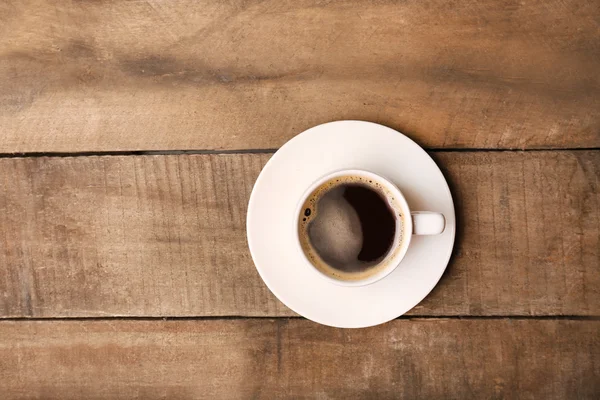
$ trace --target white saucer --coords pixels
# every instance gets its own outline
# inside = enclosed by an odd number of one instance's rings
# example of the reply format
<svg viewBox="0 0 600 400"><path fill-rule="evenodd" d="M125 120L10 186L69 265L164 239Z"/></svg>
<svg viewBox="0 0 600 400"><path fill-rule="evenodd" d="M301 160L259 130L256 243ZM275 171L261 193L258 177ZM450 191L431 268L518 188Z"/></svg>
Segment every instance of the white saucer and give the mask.
<svg viewBox="0 0 600 400"><path fill-rule="evenodd" d="M316 126L296 136L277 151L263 169L256 182L250 198L247 219L247 235L252 258L261 277L278 299L295 312L315 322L336 327L352 328L372 326L389 321L405 313L418 304L434 287L441 277L450 259L455 237L455 216L452 198L447 182L438 167L425 151L409 138L394 130L377 124L359 121L339 121ZM368 286L356 287L344 287L329 282L318 275L304 260L295 244L296 236L293 228L296 208L303 193L315 180L330 172L346 168L361 169L380 174L394 182L403 193L412 211L435 211L443 213L446 219L446 230L439 236L414 236L407 253L400 265L387 277Z"/></svg>

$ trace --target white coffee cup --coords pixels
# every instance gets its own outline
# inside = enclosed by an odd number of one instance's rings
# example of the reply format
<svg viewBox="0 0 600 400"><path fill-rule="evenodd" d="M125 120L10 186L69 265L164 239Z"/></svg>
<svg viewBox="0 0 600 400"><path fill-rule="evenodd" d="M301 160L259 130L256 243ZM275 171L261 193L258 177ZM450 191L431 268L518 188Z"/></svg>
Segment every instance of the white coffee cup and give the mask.
<svg viewBox="0 0 600 400"><path fill-rule="evenodd" d="M297 245L307 265L320 276L335 284L343 286L364 286L375 282L385 277L398 267L407 252L413 235L434 235L441 234L445 227L445 219L442 213L427 211L411 211L400 189L385 177L371 172L357 169L346 169L330 173L315 181L304 193L298 204L296 211L294 228ZM396 219L396 230L392 245L386 256L377 264L360 273L346 273L338 270L321 259L316 251L308 244L308 236L301 234L304 222L303 213L308 199L314 196L314 191L321 191L322 186L337 179L347 179L354 176L358 180L364 181L367 186L377 187L376 192L384 195L391 209L397 212Z"/></svg>

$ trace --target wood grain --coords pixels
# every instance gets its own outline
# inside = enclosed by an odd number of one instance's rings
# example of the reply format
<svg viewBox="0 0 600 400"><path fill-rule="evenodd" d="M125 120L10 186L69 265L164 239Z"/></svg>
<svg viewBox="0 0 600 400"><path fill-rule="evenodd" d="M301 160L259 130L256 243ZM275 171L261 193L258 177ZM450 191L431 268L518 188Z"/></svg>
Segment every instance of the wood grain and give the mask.
<svg viewBox="0 0 600 400"><path fill-rule="evenodd" d="M454 399L477 398L563 399L596 399L600 394L600 357L599 321L516 320L397 320L378 327L358 330L341 330L321 326L305 320L247 320L215 321L104 321L0 322L0 389L4 399L116 399L120 398L165 399L281 399L389 399L403 398Z"/></svg>
<svg viewBox="0 0 600 400"><path fill-rule="evenodd" d="M361 119L382 123L401 130L429 148L600 148L600 6L596 0L470 0L456 3L443 0L396 1L240 0L226 1L50 1L32 0L17 2L2 0L0 10L0 153L191 149L247 149L276 148L301 131L316 124L339 119Z"/></svg>
<svg viewBox="0 0 600 400"><path fill-rule="evenodd" d="M251 188L269 154L238 154L230 155L193 155L13 158L0 159L0 309L1 317L196 316L285 316L294 314L272 296L257 274L248 251L245 236L245 214ZM554 151L550 152L450 152L433 153L453 187L459 227L454 257L437 288L410 314L434 316L453 315L600 315L600 178L600 151Z"/></svg>

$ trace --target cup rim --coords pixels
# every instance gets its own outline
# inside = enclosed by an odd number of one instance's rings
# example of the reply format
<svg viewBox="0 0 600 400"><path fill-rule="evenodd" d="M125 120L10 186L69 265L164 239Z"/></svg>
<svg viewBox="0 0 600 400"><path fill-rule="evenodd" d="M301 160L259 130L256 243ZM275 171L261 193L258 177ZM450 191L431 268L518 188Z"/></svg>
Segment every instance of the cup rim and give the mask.
<svg viewBox="0 0 600 400"><path fill-rule="evenodd" d="M339 286L354 287L366 286L376 282L384 278L397 268L405 256L411 241L413 229L410 207L400 189L386 177L363 169L350 168L337 170L326 174L316 180L305 190L296 207L293 226L296 245L303 259L310 269L326 280ZM388 261L389 265L384 269L375 275L362 279L354 281L346 281L334 278L324 273L312 264L304 252L300 243L299 233L299 216L303 205L308 196L319 186L328 180L340 176L350 175L354 174L370 177L385 184L387 189L393 192L400 204L401 209L405 216L404 221L405 237L400 244L401 247L397 253Z"/></svg>

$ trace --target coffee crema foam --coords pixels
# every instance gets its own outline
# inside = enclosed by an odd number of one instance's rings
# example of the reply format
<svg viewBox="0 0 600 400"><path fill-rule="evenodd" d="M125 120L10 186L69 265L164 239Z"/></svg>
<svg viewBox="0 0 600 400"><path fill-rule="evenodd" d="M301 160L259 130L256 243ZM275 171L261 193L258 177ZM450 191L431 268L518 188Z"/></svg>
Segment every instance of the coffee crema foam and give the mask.
<svg viewBox="0 0 600 400"><path fill-rule="evenodd" d="M382 184L375 179L356 175L347 175L332 178L320 185L310 193L302 205L298 217L298 234L302 250L313 266L326 275L332 278L345 281L356 281L368 278L381 272L389 267L389 262L402 248L401 244L405 234L405 217L401 211L400 201Z"/></svg>

